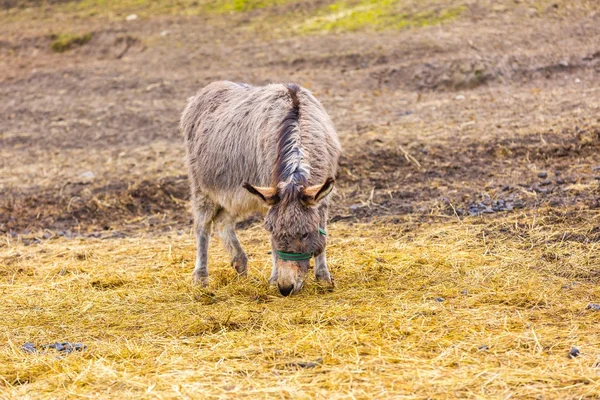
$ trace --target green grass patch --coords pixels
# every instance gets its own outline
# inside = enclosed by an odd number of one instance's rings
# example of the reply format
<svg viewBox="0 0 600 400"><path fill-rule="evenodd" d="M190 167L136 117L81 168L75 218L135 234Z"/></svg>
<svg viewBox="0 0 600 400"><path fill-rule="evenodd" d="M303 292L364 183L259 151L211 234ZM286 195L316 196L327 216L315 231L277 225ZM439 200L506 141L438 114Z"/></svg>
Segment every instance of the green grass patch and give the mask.
<svg viewBox="0 0 600 400"><path fill-rule="evenodd" d="M371 29L375 30L398 29L435 25L455 19L465 10L465 6L461 5L445 8L441 6L429 5L428 9L414 10L407 10L410 5L406 1L392 0L371 0L351 1L341 0L325 7L314 17L307 20L299 26L299 31L303 33L330 32L339 32Z"/></svg>
<svg viewBox="0 0 600 400"><path fill-rule="evenodd" d="M235 0L231 1L223 0L219 0L208 3L206 6L207 11L224 12L245 12L257 9L261 9L283 4L290 2L290 0Z"/></svg>
<svg viewBox="0 0 600 400"><path fill-rule="evenodd" d="M61 53L71 49L78 46L81 46L89 42L92 38L92 34L88 32L83 34L74 34L70 33L53 35L53 39L51 43L50 47L52 51Z"/></svg>

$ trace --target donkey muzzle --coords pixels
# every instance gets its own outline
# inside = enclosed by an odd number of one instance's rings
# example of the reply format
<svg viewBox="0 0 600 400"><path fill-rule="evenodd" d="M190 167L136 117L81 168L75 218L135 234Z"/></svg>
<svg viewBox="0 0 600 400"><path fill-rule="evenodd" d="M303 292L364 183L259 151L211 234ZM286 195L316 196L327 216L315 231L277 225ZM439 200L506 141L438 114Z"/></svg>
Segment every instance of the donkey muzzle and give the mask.
<svg viewBox="0 0 600 400"><path fill-rule="evenodd" d="M286 296L288 296L292 294L294 290L294 284L286 285L281 286L283 285L278 284L278 289L281 295Z"/></svg>
<svg viewBox="0 0 600 400"><path fill-rule="evenodd" d="M280 293L285 297L298 292L302 288L309 262L308 260L299 262L291 261L277 260L278 273L277 280L277 285Z"/></svg>

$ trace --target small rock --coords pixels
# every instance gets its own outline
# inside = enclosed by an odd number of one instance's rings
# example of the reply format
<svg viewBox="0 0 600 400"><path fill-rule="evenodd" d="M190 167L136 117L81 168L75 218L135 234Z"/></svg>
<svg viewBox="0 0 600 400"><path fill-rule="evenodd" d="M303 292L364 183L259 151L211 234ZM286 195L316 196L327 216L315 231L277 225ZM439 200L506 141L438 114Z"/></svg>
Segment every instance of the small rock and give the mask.
<svg viewBox="0 0 600 400"><path fill-rule="evenodd" d="M57 343L49 344L42 347L48 348L52 348L60 352L62 352L68 354L74 351L82 351L88 348L84 345L80 343L59 342L55 342Z"/></svg>
<svg viewBox="0 0 600 400"><path fill-rule="evenodd" d="M578 78L576 78L575 81L575 83L579 83L577 84L581 83L581 80Z"/></svg>
<svg viewBox="0 0 600 400"><path fill-rule="evenodd" d="M310 369L322 364L323 362L323 358L319 358L313 362L312 361L304 362L305 361L287 363L286 366L288 367L305 368Z"/></svg>
<svg viewBox="0 0 600 400"><path fill-rule="evenodd" d="M144 89L147 91L151 91L156 88L160 88L158 87L162 86L162 83L158 82L160 83L154 83L149 85Z"/></svg>
<svg viewBox="0 0 600 400"><path fill-rule="evenodd" d="M361 207L361 205L355 204L356 205L352 205L348 208L350 208L350 211L354 212L359 210Z"/></svg>
<svg viewBox="0 0 600 400"><path fill-rule="evenodd" d="M137 19L138 18L137 14L131 14L126 17L126 21L132 21Z"/></svg>
<svg viewBox="0 0 600 400"><path fill-rule="evenodd" d="M478 347L478 350L482 351L486 351L489 350L489 346L487 345L482 345Z"/></svg>
<svg viewBox="0 0 600 400"><path fill-rule="evenodd" d="M591 303L587 305L586 310L599 311L600 311L600 304L595 303Z"/></svg>
<svg viewBox="0 0 600 400"><path fill-rule="evenodd" d="M556 181L556 183L561 185L566 183L566 180L562 178L557 178Z"/></svg>
<svg viewBox="0 0 600 400"><path fill-rule="evenodd" d="M472 204L468 206L467 212L472 216L478 216L482 214L490 214L496 212L498 207L502 211L506 210L504 203L501 199L499 207L498 202L494 202L492 206L487 205L481 202Z"/></svg>
<svg viewBox="0 0 600 400"><path fill-rule="evenodd" d="M465 96L461 94L458 95L454 98L459 101L465 100Z"/></svg>
<svg viewBox="0 0 600 400"><path fill-rule="evenodd" d="M66 342L62 343L56 342L57 343L50 344L45 347L50 348L52 348L58 351L63 352L61 351L70 352L67 348L68 343Z"/></svg>
<svg viewBox="0 0 600 400"><path fill-rule="evenodd" d="M464 295L469 295L470 293L471 292L467 289L465 289L461 291L461 294Z"/></svg>
<svg viewBox="0 0 600 400"><path fill-rule="evenodd" d="M72 346L74 351L82 351L87 349L87 346L81 343L74 343Z"/></svg>
<svg viewBox="0 0 600 400"><path fill-rule="evenodd" d="M441 297L437 297L436 296L435 301L440 302L444 302L445 300L445 299Z"/></svg>
<svg viewBox="0 0 600 400"><path fill-rule="evenodd" d="M95 175L92 171L86 171L79 174L79 178L83 179L88 180L94 179Z"/></svg>
<svg viewBox="0 0 600 400"><path fill-rule="evenodd" d="M28 342L22 345L22 350L28 353L34 353L37 351L36 346L32 343Z"/></svg>
<svg viewBox="0 0 600 400"><path fill-rule="evenodd" d="M579 356L580 355L580 351L577 347L573 346L570 351L569 354L569 358L575 358Z"/></svg>
<svg viewBox="0 0 600 400"><path fill-rule="evenodd" d="M171 31L165 30L161 32L160 35L162 37L163 37L167 36L170 32Z"/></svg>
<svg viewBox="0 0 600 400"><path fill-rule="evenodd" d="M548 177L548 176L547 172L543 172L545 171L538 173L538 177L544 179Z"/></svg>
<svg viewBox="0 0 600 400"><path fill-rule="evenodd" d="M512 204L506 203L506 201L501 199L497 200L495 200L492 205L492 210L497 212L498 211L512 211L514 207L513 206Z"/></svg>

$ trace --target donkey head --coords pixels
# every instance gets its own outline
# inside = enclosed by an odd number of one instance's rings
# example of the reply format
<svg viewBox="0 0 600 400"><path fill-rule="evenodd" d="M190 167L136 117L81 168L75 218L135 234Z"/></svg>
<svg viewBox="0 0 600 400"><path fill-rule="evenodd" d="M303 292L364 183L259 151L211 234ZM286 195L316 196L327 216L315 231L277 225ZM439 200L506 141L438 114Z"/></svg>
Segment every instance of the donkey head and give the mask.
<svg viewBox="0 0 600 400"><path fill-rule="evenodd" d="M280 293L285 296L298 292L301 288L308 270L311 258L322 253L325 248L326 242L324 232L319 225L321 218L318 205L332 190L334 185L334 178L329 178L323 184L307 187L294 183L281 183L276 187L255 187L245 182L244 186L249 192L258 197L270 207L265 219L265 227L271 234L271 242L274 260L277 270L277 283Z"/></svg>

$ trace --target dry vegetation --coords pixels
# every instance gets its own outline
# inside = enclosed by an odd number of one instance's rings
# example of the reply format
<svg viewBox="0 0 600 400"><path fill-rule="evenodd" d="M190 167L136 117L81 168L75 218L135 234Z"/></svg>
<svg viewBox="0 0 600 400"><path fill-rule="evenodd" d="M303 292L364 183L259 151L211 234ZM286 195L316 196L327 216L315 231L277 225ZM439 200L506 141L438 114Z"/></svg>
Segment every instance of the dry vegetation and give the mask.
<svg viewBox="0 0 600 400"><path fill-rule="evenodd" d="M336 224L331 231L330 257L338 288L331 293L310 281L301 296L282 298L267 283L268 261L266 236L257 225L242 234L253 260L248 280L237 280L220 245L212 246L212 285L207 291L191 287L188 280L195 252L189 234L104 240L51 239L36 246L10 244L4 254L2 276L4 346L0 353L0 372L8 395L64 396L165 397L349 397L364 398L397 396L434 397L514 397L575 398L600 396L598 377L600 362L599 313L585 308L598 297L599 255L587 238L598 239L598 235L572 227L566 220L586 220L598 227L599 217L582 211L567 218L554 215L531 216L520 214L488 225L478 221L416 227L381 224ZM44 343L50 340L83 342L89 350L60 357L53 349L41 354L25 354L20 348L24 342ZM578 359L567 358L572 345L582 350Z"/></svg>
<svg viewBox="0 0 600 400"><path fill-rule="evenodd" d="M589 304L600 303L600 9L595 1L283 1L27 1L6 0L0 19L0 330L0 398L538 398L549 399L600 398L600 311ZM268 237L256 219L244 224L239 236L251 259L249 279L237 279L218 240L210 244L211 285L205 290L191 286L194 253L185 171L176 121L187 97L215 78L259 83L293 80L311 88L331 113L345 149L329 233L329 257L337 288L331 291L310 279L300 295L284 299L266 282L269 270ZM42 346L57 342L82 343L87 348L67 354ZM25 343L34 343L38 352L28 352ZM579 356L568 357L574 346Z"/></svg>

